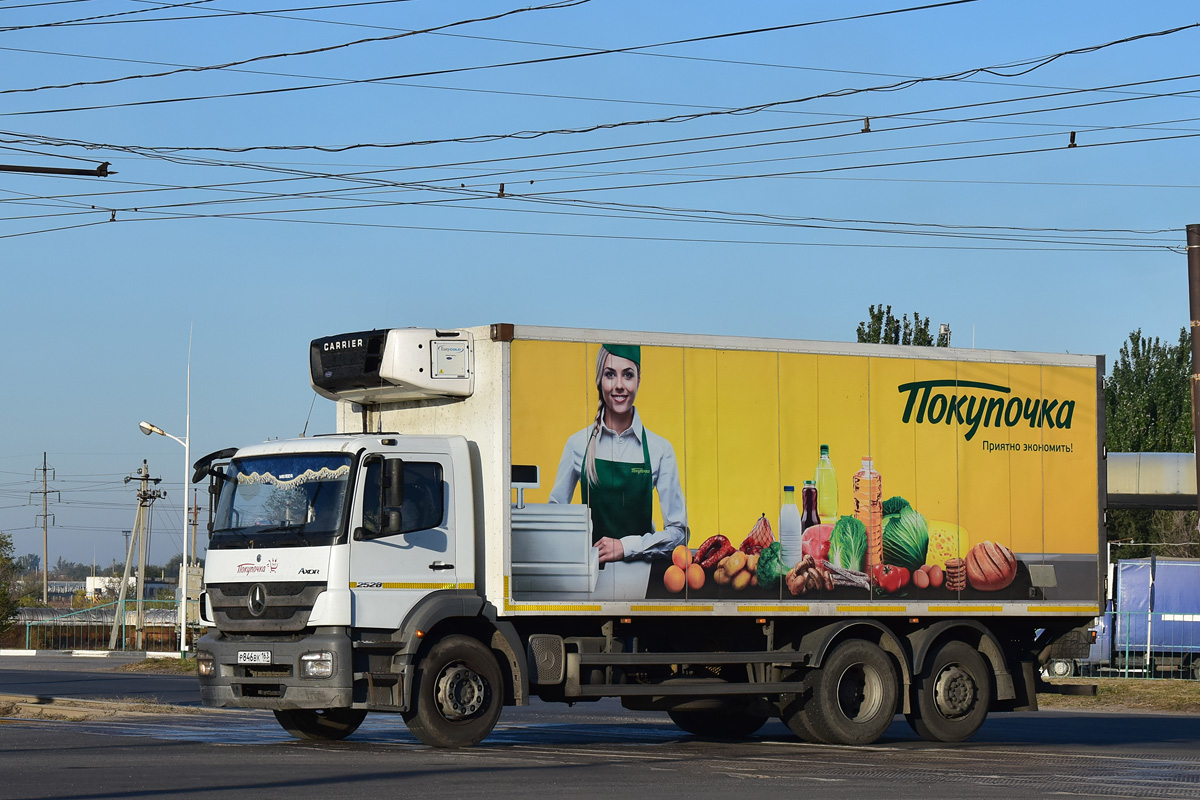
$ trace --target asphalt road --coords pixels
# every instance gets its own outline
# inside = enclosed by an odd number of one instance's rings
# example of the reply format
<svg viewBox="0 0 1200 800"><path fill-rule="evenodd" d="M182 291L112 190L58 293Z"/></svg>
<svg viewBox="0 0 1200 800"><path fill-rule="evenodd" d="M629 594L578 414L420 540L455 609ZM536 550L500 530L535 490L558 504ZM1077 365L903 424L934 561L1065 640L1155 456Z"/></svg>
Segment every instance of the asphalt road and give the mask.
<svg viewBox="0 0 1200 800"><path fill-rule="evenodd" d="M117 656L102 657L40 656L0 656L0 694L22 694L80 699L122 699L160 702L175 705L200 706L200 698L197 679L190 675L166 675L113 672L114 668L136 659Z"/></svg>
<svg viewBox="0 0 1200 800"><path fill-rule="evenodd" d="M420 794L494 799L596 795L707 798L755 797L953 800L1039 798L1052 794L1087 797L1200 798L1200 718L1179 715L1067 712L994 715L972 741L954 746L924 742L899 719L878 744L857 749L800 743L781 723L771 722L751 741L730 744L703 740L679 732L664 715L624 711L614 700L573 707L543 704L506 709L494 734L474 749L450 751L431 749L417 743L397 717L374 714L345 742L315 743L291 740L266 712L194 710L190 712L78 722L0 719L0 798L70 798L80 800L119 798L378 798ZM89 664L86 669L45 669L86 682L107 677ZM5 661L0 661L0 688L31 679ZM191 678L168 676L168 684Z"/></svg>

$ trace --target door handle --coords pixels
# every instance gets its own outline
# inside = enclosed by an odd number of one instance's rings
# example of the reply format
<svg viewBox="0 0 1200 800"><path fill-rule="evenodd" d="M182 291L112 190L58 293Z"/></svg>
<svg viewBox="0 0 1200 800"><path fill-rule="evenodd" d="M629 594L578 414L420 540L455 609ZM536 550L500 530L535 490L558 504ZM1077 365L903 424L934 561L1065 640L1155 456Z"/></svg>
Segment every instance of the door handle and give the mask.
<svg viewBox="0 0 1200 800"><path fill-rule="evenodd" d="M455 565L445 563L440 561L436 561L428 565L430 569L435 571L440 570L453 569Z"/></svg>

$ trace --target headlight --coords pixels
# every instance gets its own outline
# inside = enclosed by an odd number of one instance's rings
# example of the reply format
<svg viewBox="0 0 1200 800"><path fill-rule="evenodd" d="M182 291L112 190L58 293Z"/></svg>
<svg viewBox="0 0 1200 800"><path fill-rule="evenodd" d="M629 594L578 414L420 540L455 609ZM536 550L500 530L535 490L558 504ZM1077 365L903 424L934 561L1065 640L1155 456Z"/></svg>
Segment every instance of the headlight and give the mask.
<svg viewBox="0 0 1200 800"><path fill-rule="evenodd" d="M300 658L300 673L302 678L330 678L333 674L333 654L329 650L302 654Z"/></svg>
<svg viewBox="0 0 1200 800"><path fill-rule="evenodd" d="M212 676L215 672L215 662L211 653L204 651L198 651L196 656L197 662L197 668L199 676Z"/></svg>

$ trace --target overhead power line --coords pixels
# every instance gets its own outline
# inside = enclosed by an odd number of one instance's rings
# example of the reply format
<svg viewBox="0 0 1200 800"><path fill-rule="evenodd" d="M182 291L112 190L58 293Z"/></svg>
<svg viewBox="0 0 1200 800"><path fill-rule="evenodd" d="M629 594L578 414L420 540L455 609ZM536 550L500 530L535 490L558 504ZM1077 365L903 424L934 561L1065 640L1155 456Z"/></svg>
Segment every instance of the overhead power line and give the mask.
<svg viewBox="0 0 1200 800"><path fill-rule="evenodd" d="M78 25L85 23L91 23L103 20L110 20L114 18L148 13L152 11L192 7L205 3L212 2L212 0L190 0L189 2L159 6L155 8L137 9L96 16L28 25L0 27L0 32L9 32Z"/></svg>
<svg viewBox="0 0 1200 800"><path fill-rule="evenodd" d="M655 43L602 50L592 50L542 58L429 71L381 79L348 80L308 87L291 87L281 91L289 91L326 86L391 80L549 63L710 41L775 32L838 22L844 22L978 2L980 0L949 0L941 3L841 17L714 34ZM591 0L561 0L543 6L512 10L493 15L422 29L305 50L262 55L226 63L195 67L184 67L166 71L19 89L0 90L0 94L24 93L89 86L108 85L127 81L158 78L187 73L221 70L274 59L318 54L365 44L396 40L419 34L433 33L464 25L495 20L529 11L564 9L583 4Z"/></svg>

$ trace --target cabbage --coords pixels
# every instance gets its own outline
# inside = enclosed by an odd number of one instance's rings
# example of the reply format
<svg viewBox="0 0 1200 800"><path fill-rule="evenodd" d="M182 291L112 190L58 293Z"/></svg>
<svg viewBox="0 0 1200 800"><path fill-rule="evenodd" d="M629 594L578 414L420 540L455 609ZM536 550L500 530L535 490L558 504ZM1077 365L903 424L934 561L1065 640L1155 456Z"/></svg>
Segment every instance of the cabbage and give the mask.
<svg viewBox="0 0 1200 800"><path fill-rule="evenodd" d="M777 541L765 547L760 553L756 571L759 586L765 588L772 588L789 570L783 562L781 552L781 544Z"/></svg>
<svg viewBox="0 0 1200 800"><path fill-rule="evenodd" d="M894 496L882 502L882 513L886 516L897 515L906 508L911 508L911 504L904 498L899 496Z"/></svg>
<svg viewBox="0 0 1200 800"><path fill-rule="evenodd" d="M911 572L916 570L925 563L929 544L928 526L925 517L909 506L885 523L882 534L883 552L883 563L906 568Z"/></svg>
<svg viewBox="0 0 1200 800"><path fill-rule="evenodd" d="M830 537L829 561L838 567L861 572L867 548L866 531L864 523L851 516L841 516L836 523Z"/></svg>

